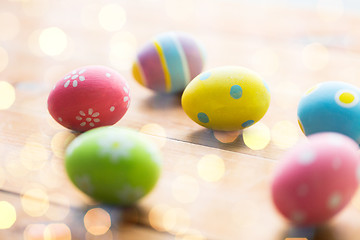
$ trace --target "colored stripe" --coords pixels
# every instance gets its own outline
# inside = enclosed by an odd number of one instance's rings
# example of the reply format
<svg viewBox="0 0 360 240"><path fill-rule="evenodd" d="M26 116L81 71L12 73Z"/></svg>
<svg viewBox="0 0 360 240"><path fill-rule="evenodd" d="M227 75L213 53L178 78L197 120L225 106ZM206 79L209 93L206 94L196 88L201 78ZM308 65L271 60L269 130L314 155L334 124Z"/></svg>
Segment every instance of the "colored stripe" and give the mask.
<svg viewBox="0 0 360 240"><path fill-rule="evenodd" d="M165 57L162 49L159 43L155 41L154 40L154 45L156 50L157 50L158 55L160 58L161 65L163 69L165 78L165 83L166 91L169 92L171 91L171 80L169 71L167 65Z"/></svg>
<svg viewBox="0 0 360 240"><path fill-rule="evenodd" d="M157 38L157 41L161 47L162 51L163 51L166 62L167 67L170 75L171 85L171 92L177 92L183 90L186 84L185 80L186 81L183 69L184 69L182 60L179 51L175 42L172 36L174 34L163 34Z"/></svg>
<svg viewBox="0 0 360 240"><path fill-rule="evenodd" d="M164 92L166 91L165 84L165 78L161 60L157 51L152 43L148 43L139 51L138 58L138 67L142 70L143 76L143 81L145 86L156 91Z"/></svg>
<svg viewBox="0 0 360 240"><path fill-rule="evenodd" d="M134 63L132 68L132 72L134 77L137 82L144 86L146 86L144 72L143 74L142 69L139 63L139 61L137 58Z"/></svg>
<svg viewBox="0 0 360 240"><path fill-rule="evenodd" d="M175 34L172 35L174 43L176 46L178 50L181 60L182 64L185 83L184 87L183 88L191 81L189 68L185 53L180 43L177 39Z"/></svg>
<svg viewBox="0 0 360 240"><path fill-rule="evenodd" d="M184 50L186 58L188 63L190 75L191 79L192 79L202 72L203 66L204 64L203 59L203 55L198 44L191 38L184 34L182 34L178 36L179 41L181 45Z"/></svg>

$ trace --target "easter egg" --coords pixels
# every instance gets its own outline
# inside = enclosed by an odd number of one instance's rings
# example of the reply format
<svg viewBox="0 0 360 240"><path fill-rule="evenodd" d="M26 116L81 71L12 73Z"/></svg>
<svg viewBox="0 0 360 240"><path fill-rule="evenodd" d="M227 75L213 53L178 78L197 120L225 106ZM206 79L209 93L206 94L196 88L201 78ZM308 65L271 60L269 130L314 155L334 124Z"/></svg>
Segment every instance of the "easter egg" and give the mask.
<svg viewBox="0 0 360 240"><path fill-rule="evenodd" d="M188 34L180 32L168 32L159 35L144 45L139 51L135 62L133 65L133 75L136 81L142 85L157 92L161 92L174 93L183 91L187 84L203 70L205 55L202 45L194 38Z"/></svg>
<svg viewBox="0 0 360 240"><path fill-rule="evenodd" d="M133 204L152 190L156 183L159 177L161 169L161 159L159 151L139 133L125 128L113 127L101 127L85 132L71 142L66 151L65 164L67 173L73 183L83 192L99 202L122 205L123 206Z"/></svg>
<svg viewBox="0 0 360 240"><path fill-rule="evenodd" d="M302 130L306 136L310 135L314 133L330 131L331 132L337 132L345 135L360 143L360 106L359 102L360 96L360 89L348 83L333 81L321 83L309 89L304 95L300 101L298 107L298 121Z"/></svg>
<svg viewBox="0 0 360 240"><path fill-rule="evenodd" d="M184 91L182 97L182 106L186 114L195 122L203 126L214 130L229 131L241 130L252 125L261 119L265 115L270 103L270 94L269 89L265 81L256 73L244 67L232 66L227 66L212 69L200 74L191 81Z"/></svg>
<svg viewBox="0 0 360 240"><path fill-rule="evenodd" d="M312 135L285 154L275 173L271 188L273 202L280 213L294 224L306 226L322 224L338 213L349 203L357 188L360 175L358 148L357 143L347 136L337 133L324 132Z"/></svg>
<svg viewBox="0 0 360 240"><path fill-rule="evenodd" d="M55 86L49 95L48 100L48 108L49 112L54 119L63 126L72 130L82 132L94 128L102 126L113 125L121 119L128 109L130 102L130 90L124 77L114 70L104 66L85 66L74 70L63 77Z"/></svg>

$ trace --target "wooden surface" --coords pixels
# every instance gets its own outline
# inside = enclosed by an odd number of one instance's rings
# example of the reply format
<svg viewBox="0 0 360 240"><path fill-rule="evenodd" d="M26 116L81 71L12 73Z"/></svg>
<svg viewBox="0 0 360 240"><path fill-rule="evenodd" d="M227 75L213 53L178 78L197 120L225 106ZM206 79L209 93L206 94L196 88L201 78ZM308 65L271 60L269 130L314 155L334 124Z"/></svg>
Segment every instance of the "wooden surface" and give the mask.
<svg viewBox="0 0 360 240"><path fill-rule="evenodd" d="M12 209L16 210L16 221L8 228L0 229L0 239L103 239L158 239L194 240L205 239L223 239L280 240L292 237L331 240L356 240L360 234L360 197L359 193L345 210L325 225L317 228L297 229L288 224L275 210L271 201L269 188L273 171L285 151L304 137L298 127L296 115L297 104L302 94L317 82L337 80L358 84L360 75L360 29L360 17L349 13L299 9L284 6L245 4L240 1L210 0L163 1L153 0L116 1L109 9L122 8L126 15L124 25L120 26L119 12L114 18L118 22L106 22L109 1L6 0L0 2L0 82L9 82L15 91L16 97L13 103L8 95L10 90L0 92L0 120L0 210L0 226L13 218ZM88 64L101 64L115 68L128 79L132 94L132 101L129 111L116 125L132 128L143 132L160 147L164 158L163 174L155 190L132 208L124 209L96 204L82 194L70 183L63 169L63 154L67 144L74 138L75 134L55 123L47 112L46 101L51 87L70 70ZM149 39L159 33L172 30L188 31L204 44L208 52L206 69L224 65L242 65L259 72L271 86L272 98L269 110L260 123L246 130L231 143L227 143L231 137L210 131L197 125L186 116L180 105L180 96L158 95L138 85L131 76L130 67L136 50ZM217 165L204 164L204 159L215 159ZM88 218L93 219L86 227L83 220ZM50 37L45 34L50 28Z"/></svg>

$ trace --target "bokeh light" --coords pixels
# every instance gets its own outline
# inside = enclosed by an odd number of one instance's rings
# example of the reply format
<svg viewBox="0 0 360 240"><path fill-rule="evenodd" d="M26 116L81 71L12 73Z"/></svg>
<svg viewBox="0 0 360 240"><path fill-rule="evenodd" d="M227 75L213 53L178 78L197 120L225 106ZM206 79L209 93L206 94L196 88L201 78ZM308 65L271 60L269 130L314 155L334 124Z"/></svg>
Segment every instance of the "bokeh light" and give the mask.
<svg viewBox="0 0 360 240"><path fill-rule="evenodd" d="M272 128L271 130L272 142L278 147L282 149L287 149L291 147L298 141L299 137L299 127L293 123L289 121L283 120L285 121L280 121L275 124Z"/></svg>
<svg viewBox="0 0 360 240"><path fill-rule="evenodd" d="M49 207L45 215L50 219L56 221L60 221L66 218L68 215L70 211L70 202L69 198L63 195L58 193L55 193L51 195L50 194L49 199L50 201L57 204L53 204L49 205Z"/></svg>
<svg viewBox="0 0 360 240"><path fill-rule="evenodd" d="M190 214L183 209L181 208L171 208L164 213L163 220L163 225L165 230L173 234L180 234L184 233L188 230L191 223Z"/></svg>
<svg viewBox="0 0 360 240"><path fill-rule="evenodd" d="M187 175L184 175L177 177L174 181L172 185L172 194L173 196L178 202L183 203L189 203L193 202L197 199L199 192L199 185L197 180L193 177Z"/></svg>
<svg viewBox="0 0 360 240"><path fill-rule="evenodd" d="M30 224L25 228L24 233L24 240L43 240L44 238L44 234L46 227L46 225L44 224Z"/></svg>
<svg viewBox="0 0 360 240"><path fill-rule="evenodd" d="M168 205L164 204L159 204L152 207L152 208L149 212L148 217L151 227L160 232L165 232L166 230L163 224L163 221L164 215L167 211L171 209Z"/></svg>
<svg viewBox="0 0 360 240"><path fill-rule="evenodd" d="M50 224L45 227L44 232L44 240L71 240L71 233L70 229L66 224L62 223L53 223L55 224Z"/></svg>
<svg viewBox="0 0 360 240"><path fill-rule="evenodd" d="M11 227L12 227L16 220L16 211L13 205L10 203L6 201L0 201L0 229L7 229Z"/></svg>
<svg viewBox="0 0 360 240"><path fill-rule="evenodd" d="M101 208L95 208L91 209L85 214L84 219L84 225L87 231L93 235L97 235L96 236L105 234L110 228L111 226L111 220L110 216L108 212Z"/></svg>
<svg viewBox="0 0 360 240"><path fill-rule="evenodd" d="M149 123L149 124L144 125L140 130L141 133L145 134L146 137L151 139L151 141L155 143L160 149L166 144L167 138L166 130L161 126L158 124L153 123Z"/></svg>
<svg viewBox="0 0 360 240"><path fill-rule="evenodd" d="M14 87L9 83L5 81L0 81L0 110L2 110L10 108L15 101L16 98L15 91ZM1 47L0 49L0 66L1 64ZM1 65L0 67L1 68ZM1 72L1 69L0 70Z"/></svg>
<svg viewBox="0 0 360 240"><path fill-rule="evenodd" d="M50 1L46 0L22 0L22 8L25 14L29 16L37 17L42 16L46 13L50 4L51 4Z"/></svg>
<svg viewBox="0 0 360 240"><path fill-rule="evenodd" d="M322 20L327 23L332 23L338 21L341 16L342 18L344 11L344 5L342 0L318 0L317 3L317 12L321 20Z"/></svg>
<svg viewBox="0 0 360 240"><path fill-rule="evenodd" d="M271 76L278 72L279 66L279 57L278 55L273 49L269 48L259 48L254 54L252 58L252 62L255 70L259 72L261 75L266 76Z"/></svg>
<svg viewBox="0 0 360 240"><path fill-rule="evenodd" d="M42 169L45 165L46 164L49 157L49 153L47 149L41 144L37 142L28 141L22 149L20 153L21 164L22 163L24 167L31 171L34 171Z"/></svg>
<svg viewBox="0 0 360 240"><path fill-rule="evenodd" d="M49 198L46 192L43 190L39 188L31 188L27 190L26 190L21 198L21 203L24 210L27 214L33 217L37 217L41 216L45 214L49 207Z"/></svg>
<svg viewBox="0 0 360 240"><path fill-rule="evenodd" d="M0 40L4 41L11 40L15 38L19 32L20 24L18 19L17 16L12 13L8 12L1 12L0 15L0 30L1 28L0 35Z"/></svg>
<svg viewBox="0 0 360 240"><path fill-rule="evenodd" d="M223 160L223 159L216 155L210 154L206 155L200 159L197 165L197 167L198 175L204 180L208 182L216 182L220 180L223 176L225 172L225 164Z"/></svg>
<svg viewBox="0 0 360 240"><path fill-rule="evenodd" d="M241 133L241 131L214 131L213 133L215 138L220 142L223 143L231 143L235 141Z"/></svg>
<svg viewBox="0 0 360 240"><path fill-rule="evenodd" d="M114 3L104 5L101 9L98 16L99 22L101 27L106 30L111 32L118 31L123 27L126 22L126 13L122 6L119 6L121 5Z"/></svg>
<svg viewBox="0 0 360 240"><path fill-rule="evenodd" d="M86 232L85 236L85 240L116 240L119 238L114 238L114 235L111 230L108 230L105 234L98 236L93 235L88 232Z"/></svg>
<svg viewBox="0 0 360 240"><path fill-rule="evenodd" d="M47 55L52 56L56 56L61 54L64 52L68 45L68 38L65 32L59 28L57 27L48 27L50 28L43 29L40 34L39 39L39 45L41 50Z"/></svg>
<svg viewBox="0 0 360 240"><path fill-rule="evenodd" d="M119 32L115 34L114 35L110 41L110 50L109 59L112 65L116 68L120 70L126 70L131 68L134 59L135 59L137 47L137 41L134 35L129 32Z"/></svg>
<svg viewBox="0 0 360 240"><path fill-rule="evenodd" d="M257 124L243 130L243 139L246 146L253 150L260 150L265 148L269 143L271 139L270 130L265 124L261 123L257 123Z"/></svg>
<svg viewBox="0 0 360 240"><path fill-rule="evenodd" d="M329 53L327 48L323 45L319 43L312 43L305 46L302 52L302 56L303 64L309 69L315 71L320 70L326 67L329 61Z"/></svg>
<svg viewBox="0 0 360 240"><path fill-rule="evenodd" d="M66 148L71 141L75 138L75 135L72 133L68 131L62 131L55 134L51 141L51 149L56 157L62 158L65 156L65 152Z"/></svg>

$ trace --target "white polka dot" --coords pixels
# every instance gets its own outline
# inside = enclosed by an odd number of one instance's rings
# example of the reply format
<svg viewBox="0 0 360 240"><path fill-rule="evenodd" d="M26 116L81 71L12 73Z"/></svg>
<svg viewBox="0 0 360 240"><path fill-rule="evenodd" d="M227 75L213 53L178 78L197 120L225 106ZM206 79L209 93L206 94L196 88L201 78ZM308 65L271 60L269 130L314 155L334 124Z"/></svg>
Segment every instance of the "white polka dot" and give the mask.
<svg viewBox="0 0 360 240"><path fill-rule="evenodd" d="M81 119L82 121L82 117L78 116L76 116L76 119L80 121Z"/></svg>
<svg viewBox="0 0 360 240"><path fill-rule="evenodd" d="M97 123L100 122L100 119L96 118L92 120Z"/></svg>
<svg viewBox="0 0 360 240"><path fill-rule="evenodd" d="M93 109L91 108L88 109L88 114L91 115L93 114Z"/></svg>
<svg viewBox="0 0 360 240"><path fill-rule="evenodd" d="M73 83L73 87L77 87L78 85L78 84L77 80L74 80Z"/></svg>
<svg viewBox="0 0 360 240"><path fill-rule="evenodd" d="M124 102L127 102L129 99L128 95L127 97L126 95L123 99Z"/></svg>
<svg viewBox="0 0 360 240"><path fill-rule="evenodd" d="M71 76L72 75L68 75L63 79L65 80L69 79Z"/></svg>
<svg viewBox="0 0 360 240"><path fill-rule="evenodd" d="M342 162L340 158L339 157L335 157L332 161L332 166L334 170L338 170L341 166Z"/></svg>
<svg viewBox="0 0 360 240"><path fill-rule="evenodd" d="M115 107L113 106L112 107L111 105L110 110L112 113L115 109Z"/></svg>
<svg viewBox="0 0 360 240"><path fill-rule="evenodd" d="M300 154L299 154L298 158L298 162L303 165L307 165L312 163L316 159L316 155L314 151L311 149L309 149L305 151Z"/></svg>
<svg viewBox="0 0 360 240"><path fill-rule="evenodd" d="M342 197L340 193L336 192L334 193L328 198L327 207L330 209L334 209L338 208L341 203L342 199Z"/></svg>
<svg viewBox="0 0 360 240"><path fill-rule="evenodd" d="M92 117L98 117L100 115L99 112L94 112L96 113L92 114Z"/></svg>
<svg viewBox="0 0 360 240"><path fill-rule="evenodd" d="M80 122L80 126L85 126L86 124L86 122L82 122L81 124Z"/></svg>
<svg viewBox="0 0 360 240"><path fill-rule="evenodd" d="M60 116L58 119L61 123L63 120Z"/></svg>
<svg viewBox="0 0 360 240"><path fill-rule="evenodd" d="M302 184L298 186L297 191L297 195L301 197L303 197L307 195L309 191L309 189L308 185L304 184Z"/></svg>
<svg viewBox="0 0 360 240"><path fill-rule="evenodd" d="M294 211L291 215L291 220L294 222L300 224L298 223L303 223L305 220L305 213L301 211Z"/></svg>
<svg viewBox="0 0 360 240"><path fill-rule="evenodd" d="M86 80L85 79L85 77L83 76L79 76L79 80L82 81Z"/></svg>
<svg viewBox="0 0 360 240"><path fill-rule="evenodd" d="M95 125L95 124L91 122L91 123L88 124L92 127L96 126Z"/></svg>
<svg viewBox="0 0 360 240"><path fill-rule="evenodd" d="M130 102L131 101L128 101L127 108L129 108Z"/></svg>
<svg viewBox="0 0 360 240"><path fill-rule="evenodd" d="M129 92L127 88L125 86L123 89L125 92L126 93L128 94Z"/></svg>
<svg viewBox="0 0 360 240"><path fill-rule="evenodd" d="M76 70L75 70L71 72L73 73L71 74L76 74Z"/></svg>
<svg viewBox="0 0 360 240"><path fill-rule="evenodd" d="M91 122L92 119L90 118L86 118L87 123L88 122Z"/></svg>
<svg viewBox="0 0 360 240"><path fill-rule="evenodd" d="M80 71L79 74L79 75L83 74L86 70L87 69L84 69Z"/></svg>
<svg viewBox="0 0 360 240"><path fill-rule="evenodd" d="M79 114L82 116L86 116L86 115L83 111L79 111Z"/></svg>
<svg viewBox="0 0 360 240"><path fill-rule="evenodd" d="M69 86L70 82L70 80L69 80L65 82L64 87L67 88Z"/></svg>
<svg viewBox="0 0 360 240"><path fill-rule="evenodd" d="M110 78L111 76L111 74L110 73L106 73L106 77Z"/></svg>
<svg viewBox="0 0 360 240"><path fill-rule="evenodd" d="M73 75L71 78L72 80L77 79L79 75Z"/></svg>

